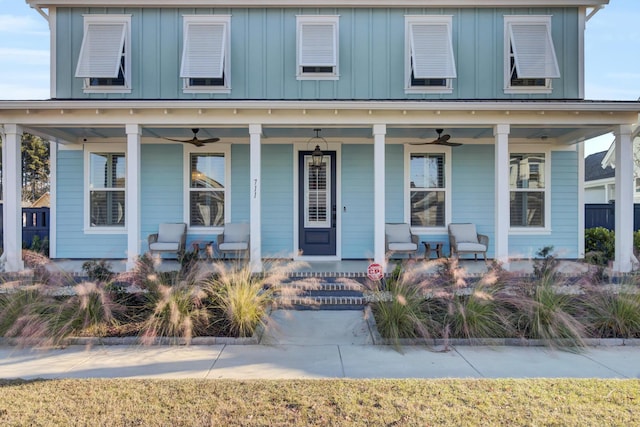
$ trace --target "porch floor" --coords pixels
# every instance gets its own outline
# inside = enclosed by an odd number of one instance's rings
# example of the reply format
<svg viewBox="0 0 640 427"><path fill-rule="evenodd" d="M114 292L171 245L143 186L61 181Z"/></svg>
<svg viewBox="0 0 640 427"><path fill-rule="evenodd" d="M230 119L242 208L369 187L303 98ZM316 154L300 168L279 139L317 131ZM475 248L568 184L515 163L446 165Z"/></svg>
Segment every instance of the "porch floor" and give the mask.
<svg viewBox="0 0 640 427"><path fill-rule="evenodd" d="M366 277L367 268L371 261L365 260L343 260L339 261L318 261L294 262L293 273L304 276L328 276L339 275L359 277ZM79 275L83 273L82 264L88 260L53 259L48 267L49 271ZM588 271L588 265L578 261L562 260L557 271L561 273L571 275L579 275ZM490 262L467 260L460 260L460 266L464 269L466 274L477 275L485 273L490 267ZM509 270L516 273L529 274L533 272L534 260L515 260L510 262ZM178 261L170 259L162 259L157 266L158 271L175 271L181 269ZM126 271L126 260L122 259L108 260L112 271L117 273ZM439 264L436 260L426 261L419 259L417 263L424 263L425 272L436 271ZM215 269L214 262L202 260L203 264L211 267L213 272ZM391 271L398 260L390 260L388 264L388 270ZM271 268L271 263L265 262L265 269ZM235 261L224 261L230 265ZM285 263L293 261L282 261Z"/></svg>

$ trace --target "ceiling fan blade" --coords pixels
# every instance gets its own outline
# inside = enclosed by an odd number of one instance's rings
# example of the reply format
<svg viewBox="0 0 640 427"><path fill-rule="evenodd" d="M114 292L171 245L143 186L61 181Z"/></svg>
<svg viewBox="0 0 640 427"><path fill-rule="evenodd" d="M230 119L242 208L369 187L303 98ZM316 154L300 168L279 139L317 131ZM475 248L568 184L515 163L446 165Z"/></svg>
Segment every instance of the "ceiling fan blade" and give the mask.
<svg viewBox="0 0 640 427"><path fill-rule="evenodd" d="M190 143L194 140L188 140L176 139L165 137L162 138L170 141L186 143Z"/></svg>
<svg viewBox="0 0 640 427"><path fill-rule="evenodd" d="M445 135L438 136L440 137L435 141L433 142L440 143L446 142L451 138L449 134L445 134Z"/></svg>
<svg viewBox="0 0 640 427"><path fill-rule="evenodd" d="M220 138L214 137L212 138L211 138L199 140L198 141L204 144L207 143L214 143L220 141Z"/></svg>
<svg viewBox="0 0 640 427"><path fill-rule="evenodd" d="M457 147L463 145L462 143L451 142L445 141L439 141L434 143L437 145L440 145L453 147Z"/></svg>

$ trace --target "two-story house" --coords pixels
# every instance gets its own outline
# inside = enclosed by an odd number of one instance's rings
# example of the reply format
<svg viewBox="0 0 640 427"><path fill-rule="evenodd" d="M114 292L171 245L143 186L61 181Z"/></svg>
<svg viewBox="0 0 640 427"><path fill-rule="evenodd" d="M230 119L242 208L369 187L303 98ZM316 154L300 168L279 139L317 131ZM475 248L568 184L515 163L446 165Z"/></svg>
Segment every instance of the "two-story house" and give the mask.
<svg viewBox="0 0 640 427"><path fill-rule="evenodd" d="M608 0L310 0L306 1L220 0L25 0L48 20L51 34L51 100L0 102L5 168L5 248L8 270L20 270L20 199L19 140L23 129L52 140L51 258L128 258L130 267L137 256L147 251L146 236L157 231L160 222L185 222L188 226L188 240L215 240L225 222L248 222L251 230L250 260L257 272L265 256L315 260L369 259L385 262L385 223L406 222L423 240L446 241L448 223L469 221L490 238L489 256L500 260L529 257L550 244L564 258L580 258L583 254L583 140L609 132L616 133L619 226L616 242L616 269L628 272L632 258L632 134L637 131L638 102L584 101L584 34L587 23Z"/></svg>

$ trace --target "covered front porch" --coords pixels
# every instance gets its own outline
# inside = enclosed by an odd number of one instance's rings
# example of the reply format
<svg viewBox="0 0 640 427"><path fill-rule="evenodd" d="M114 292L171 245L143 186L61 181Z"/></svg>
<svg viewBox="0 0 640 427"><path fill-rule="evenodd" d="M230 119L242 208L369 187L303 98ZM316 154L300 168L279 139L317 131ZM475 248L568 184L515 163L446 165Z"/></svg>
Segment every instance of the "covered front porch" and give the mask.
<svg viewBox="0 0 640 427"><path fill-rule="evenodd" d="M56 143L52 163L51 258L127 258L124 269L131 269L137 257L146 251L146 238L162 222L187 222L190 241L215 239L225 221L250 223L250 265L255 273L264 269L263 259L276 256L303 261L336 263L336 269L352 258L359 271L371 260L385 265L385 222L407 222L423 240L446 240L446 225L452 222L473 222L490 237L489 255L513 269L513 259L526 258L545 246L564 245L559 256L576 259L584 257L584 229L582 141L612 131L617 136L616 200L616 272L630 271L633 265L632 216L632 136L637 130L637 103L520 101L516 102L318 102L202 101L155 102L139 101L19 101L0 104L0 119L3 124L4 194L5 206L20 206L20 135L26 130ZM126 160L122 170L122 200L111 212L119 221L95 228L89 207L90 183L76 182L78 177L90 175L90 153L112 153L117 146ZM197 223L192 212L189 164L194 154L211 152L224 159L224 213L215 224ZM325 161L335 166L335 175L328 175L336 184L321 218L308 222L305 165L314 148L314 129L321 129ZM513 223L513 199L530 199L517 194L523 171L514 178L511 166L514 151L532 157L538 152L545 156L544 178L537 177L536 189L543 201L530 210L517 205L523 213L522 223ZM19 209L6 209L4 243L7 271L22 270ZM317 254L303 248L302 234L321 225L334 232L335 247ZM418 187L410 176L413 153L428 164L446 163L435 175L441 181ZM420 220L412 201L419 195L435 197L435 212ZM221 138L219 142L196 148L166 138L189 140L195 127L201 138ZM438 129L442 129L463 147L431 145Z"/></svg>

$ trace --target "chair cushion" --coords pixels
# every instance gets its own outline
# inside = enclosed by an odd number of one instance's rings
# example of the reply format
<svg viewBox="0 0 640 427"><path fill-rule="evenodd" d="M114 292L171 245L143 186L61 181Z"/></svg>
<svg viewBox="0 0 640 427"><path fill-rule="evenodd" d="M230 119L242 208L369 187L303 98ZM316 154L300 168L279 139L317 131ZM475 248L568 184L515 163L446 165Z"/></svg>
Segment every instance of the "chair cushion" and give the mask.
<svg viewBox="0 0 640 427"><path fill-rule="evenodd" d="M245 242L234 242L230 243L224 242L219 245L219 250L224 251L240 251L247 250L249 245Z"/></svg>
<svg viewBox="0 0 640 427"><path fill-rule="evenodd" d="M156 241L160 243L165 242L180 242L182 237L185 232L185 223L163 223L159 225L158 240Z"/></svg>
<svg viewBox="0 0 640 427"><path fill-rule="evenodd" d="M154 242L149 245L149 249L153 251L177 251L179 248L179 243L177 242Z"/></svg>
<svg viewBox="0 0 640 427"><path fill-rule="evenodd" d="M414 243L389 243L389 250L392 251L417 251L417 245Z"/></svg>
<svg viewBox="0 0 640 427"><path fill-rule="evenodd" d="M409 225L410 224L402 223L400 224L386 224L385 227L386 238L389 243L411 243L411 233Z"/></svg>
<svg viewBox="0 0 640 427"><path fill-rule="evenodd" d="M458 243L457 248L458 251L466 252L464 251L473 252L471 251L480 252L486 252L487 248L486 246L479 243L476 243L464 242L462 243Z"/></svg>
<svg viewBox="0 0 640 427"><path fill-rule="evenodd" d="M227 223L224 227L224 243L244 243L248 242L249 238L249 224L243 223Z"/></svg>
<svg viewBox="0 0 640 427"><path fill-rule="evenodd" d="M475 224L468 224L450 224L449 229L451 233L455 238L457 244L464 243L478 243L477 234Z"/></svg>

